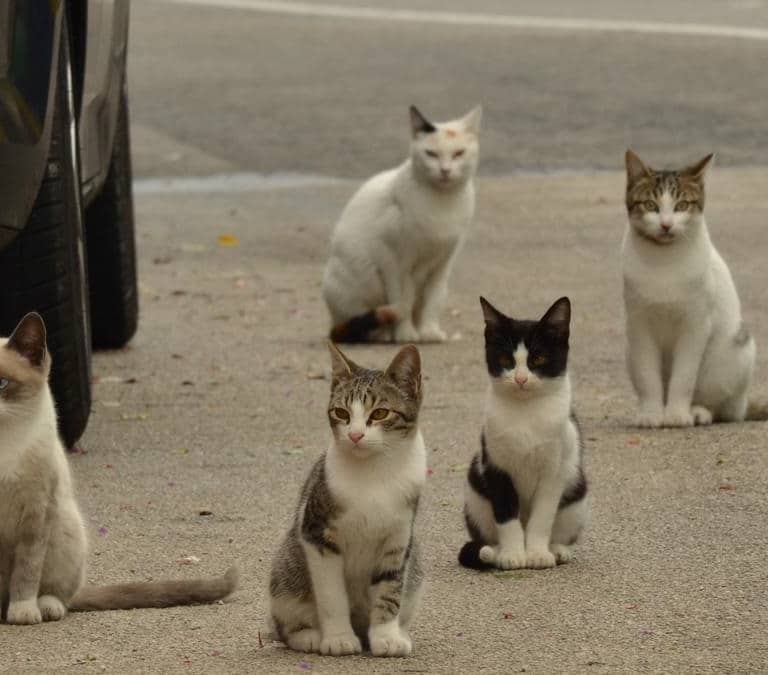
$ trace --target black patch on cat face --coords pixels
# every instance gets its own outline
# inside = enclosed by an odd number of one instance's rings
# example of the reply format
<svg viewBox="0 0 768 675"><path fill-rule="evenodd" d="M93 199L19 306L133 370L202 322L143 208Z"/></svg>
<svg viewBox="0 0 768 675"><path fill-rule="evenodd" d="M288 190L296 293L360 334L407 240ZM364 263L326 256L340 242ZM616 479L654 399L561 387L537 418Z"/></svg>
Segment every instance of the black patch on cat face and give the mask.
<svg viewBox="0 0 768 675"><path fill-rule="evenodd" d="M561 376L566 371L569 342L570 302L566 296L556 301L539 321L516 320L502 313L481 296L480 300L485 318L485 335L486 361L489 374L495 378L500 377L503 371L514 369L516 365L514 353L521 342L528 350L527 365L528 369L543 378L552 378Z"/></svg>

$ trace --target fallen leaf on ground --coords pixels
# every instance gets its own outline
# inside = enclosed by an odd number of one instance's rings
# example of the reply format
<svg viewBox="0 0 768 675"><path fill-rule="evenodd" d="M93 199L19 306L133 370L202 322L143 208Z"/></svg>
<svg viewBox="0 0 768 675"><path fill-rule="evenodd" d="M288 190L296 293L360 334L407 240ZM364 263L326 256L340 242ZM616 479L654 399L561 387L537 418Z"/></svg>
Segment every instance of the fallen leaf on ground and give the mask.
<svg viewBox="0 0 768 675"><path fill-rule="evenodd" d="M293 448L295 449L287 449L282 451L282 454L285 455L291 456L302 455L304 454L303 450L298 448Z"/></svg>
<svg viewBox="0 0 768 675"><path fill-rule="evenodd" d="M312 670L312 666L311 663L305 661L301 661L296 664L297 669L303 671L308 671Z"/></svg>
<svg viewBox="0 0 768 675"><path fill-rule="evenodd" d="M628 604L624 606L624 608L629 610L633 610L638 608L638 604Z"/></svg>
<svg viewBox="0 0 768 675"><path fill-rule="evenodd" d="M180 558L176 560L177 564L182 565L192 565L200 563L200 559L193 555L189 556L185 556Z"/></svg>
<svg viewBox="0 0 768 675"><path fill-rule="evenodd" d="M720 485L718 489L722 491L731 491L735 490L735 486L729 483L725 483Z"/></svg>
<svg viewBox="0 0 768 675"><path fill-rule="evenodd" d="M312 380L326 380L326 375L324 371L316 370L309 370L306 375L307 379Z"/></svg>
<svg viewBox="0 0 768 675"><path fill-rule="evenodd" d="M222 234L217 237L217 241L219 246L224 247L234 247L239 246L240 243L238 238L234 235L230 234Z"/></svg>
<svg viewBox="0 0 768 675"><path fill-rule="evenodd" d="M147 420L150 416L146 413L123 413L120 418L124 421L140 421Z"/></svg>
<svg viewBox="0 0 768 675"><path fill-rule="evenodd" d="M213 516L213 512L209 510L204 509L199 511L198 515L203 516Z"/></svg>
<svg viewBox="0 0 768 675"><path fill-rule="evenodd" d="M639 438L632 438L627 440L627 444L632 445L639 445L641 441L640 440Z"/></svg>
<svg viewBox="0 0 768 675"><path fill-rule="evenodd" d="M108 527L102 526L98 528L97 532L100 537L107 537L109 533Z"/></svg>
<svg viewBox="0 0 768 675"><path fill-rule="evenodd" d="M469 466L468 464L454 464L450 466L450 470L453 472L464 472L468 470Z"/></svg>

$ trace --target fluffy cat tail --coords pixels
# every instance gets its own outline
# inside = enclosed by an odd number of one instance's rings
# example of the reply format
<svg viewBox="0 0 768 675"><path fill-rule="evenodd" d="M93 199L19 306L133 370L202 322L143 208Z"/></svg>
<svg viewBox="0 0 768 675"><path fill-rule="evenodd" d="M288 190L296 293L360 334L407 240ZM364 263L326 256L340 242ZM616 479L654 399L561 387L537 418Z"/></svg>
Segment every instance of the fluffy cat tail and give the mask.
<svg viewBox="0 0 768 675"><path fill-rule="evenodd" d="M751 400L749 401L745 420L750 421L764 421L768 420L768 400L764 399L759 400Z"/></svg>
<svg viewBox="0 0 768 675"><path fill-rule="evenodd" d="M461 565L467 568L479 570L486 570L491 569L494 567L480 559L479 553L484 544L478 541L467 541L459 552L458 560Z"/></svg>
<svg viewBox="0 0 768 675"><path fill-rule="evenodd" d="M79 590L69 604L70 611L87 611L146 608L159 608L183 605L212 603L229 595L237 588L239 575L236 567L230 567L223 576L206 579L201 579L132 583L98 587L86 586Z"/></svg>
<svg viewBox="0 0 768 675"><path fill-rule="evenodd" d="M370 341L372 332L379 328L396 322L398 318L397 313L391 305L383 305L364 314L352 318L333 327L330 334L330 339L335 343L361 343Z"/></svg>

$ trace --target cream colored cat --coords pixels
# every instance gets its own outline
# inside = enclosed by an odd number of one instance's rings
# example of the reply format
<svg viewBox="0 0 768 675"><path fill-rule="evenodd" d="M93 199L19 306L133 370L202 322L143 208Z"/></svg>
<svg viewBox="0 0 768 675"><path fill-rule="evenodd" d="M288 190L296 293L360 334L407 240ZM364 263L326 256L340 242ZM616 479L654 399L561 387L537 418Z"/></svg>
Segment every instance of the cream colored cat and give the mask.
<svg viewBox="0 0 768 675"><path fill-rule="evenodd" d="M364 183L347 204L332 235L330 256L323 280L323 295L331 316L331 339L337 342L360 342L393 339L398 342L439 342L446 339L439 317L453 263L463 243L474 214L475 205L474 178L478 163L481 110L479 106L460 119L432 124L412 105L411 110L412 139L409 158L397 168L377 174Z"/></svg>
<svg viewBox="0 0 768 675"><path fill-rule="evenodd" d="M87 551L86 531L75 497L68 463L58 435L54 405L47 381L51 363L46 347L44 323L39 315L32 313L24 317L9 339L0 338L0 506L0 607L2 617L12 624L34 624L63 618L68 610L124 609L142 607L158 607L213 601L231 594L237 583L236 569L230 569L224 577L205 580L171 581L152 583L136 583L96 588L84 586Z"/></svg>

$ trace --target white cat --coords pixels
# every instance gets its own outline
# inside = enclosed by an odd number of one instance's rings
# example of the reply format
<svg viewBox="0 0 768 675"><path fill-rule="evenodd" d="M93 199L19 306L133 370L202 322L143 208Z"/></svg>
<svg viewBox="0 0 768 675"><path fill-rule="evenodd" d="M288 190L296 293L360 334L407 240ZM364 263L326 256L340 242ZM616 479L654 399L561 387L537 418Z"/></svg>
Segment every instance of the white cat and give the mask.
<svg viewBox="0 0 768 675"><path fill-rule="evenodd" d="M622 259L628 342L628 363L631 379L639 399L638 427L683 427L720 421L744 420L748 410L747 392L752 378L755 359L755 343L742 322L739 298L728 267L711 242L704 217L704 178L713 156L709 155L692 166L673 171L656 171L647 166L629 149L626 154L627 185L626 202L629 219L622 246Z"/></svg>
<svg viewBox="0 0 768 675"><path fill-rule="evenodd" d="M478 137L482 110L477 107L461 119L432 125L413 105L410 110L412 134L410 157L399 167L376 175L363 184L346 206L332 235L330 256L323 279L323 296L330 312L332 324L331 338L339 343L394 339L399 342L440 342L447 338L438 321L452 265L465 238L474 214L475 198L473 179L477 168L479 153Z"/></svg>
<svg viewBox="0 0 768 675"><path fill-rule="evenodd" d="M32 313L22 319L10 338L0 338L0 616L13 624L31 624L62 619L69 610L124 609L142 607L157 607L214 601L231 593L238 582L234 567L223 577L215 579L134 583L102 587L84 586L87 551L86 529L75 498L67 459L58 436L54 403L47 383L51 362L46 348L44 323L39 315Z"/></svg>

